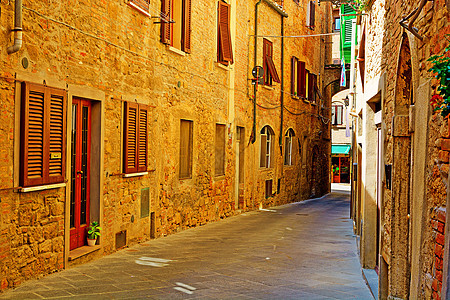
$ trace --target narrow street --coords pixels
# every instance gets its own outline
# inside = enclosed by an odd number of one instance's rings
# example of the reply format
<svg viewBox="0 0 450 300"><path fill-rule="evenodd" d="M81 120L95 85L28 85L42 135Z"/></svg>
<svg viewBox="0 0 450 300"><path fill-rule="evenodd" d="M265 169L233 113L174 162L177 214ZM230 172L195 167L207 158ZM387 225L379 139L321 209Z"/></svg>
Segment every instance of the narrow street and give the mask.
<svg viewBox="0 0 450 300"><path fill-rule="evenodd" d="M42 279L26 282L18 288L1 295L0 299L39 299L72 297L79 299L132 299L143 298L166 299L373 299L362 277L349 213L349 192L336 191L322 198L248 213L151 241L126 249L84 265L47 276Z"/></svg>

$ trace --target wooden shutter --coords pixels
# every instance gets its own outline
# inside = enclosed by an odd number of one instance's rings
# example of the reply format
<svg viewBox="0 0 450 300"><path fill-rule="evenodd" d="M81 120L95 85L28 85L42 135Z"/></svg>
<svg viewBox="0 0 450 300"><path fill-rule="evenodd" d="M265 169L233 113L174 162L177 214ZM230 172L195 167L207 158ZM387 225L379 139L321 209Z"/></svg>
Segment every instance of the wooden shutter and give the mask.
<svg viewBox="0 0 450 300"><path fill-rule="evenodd" d="M137 172L137 144L138 134L137 130L138 114L138 105L135 103L125 102L125 116L124 153L124 169L125 173L133 173Z"/></svg>
<svg viewBox="0 0 450 300"><path fill-rule="evenodd" d="M193 130L192 121L185 120L181 120L180 125L180 149L179 178L191 178L191 173L192 167L191 169L192 151L192 138Z"/></svg>
<svg viewBox="0 0 450 300"><path fill-rule="evenodd" d="M27 83L23 83L22 88L22 105L21 150L20 183L24 187L64 182L65 174L65 138L66 126L65 113L66 93L64 90L49 88L42 85Z"/></svg>
<svg viewBox="0 0 450 300"><path fill-rule="evenodd" d="M171 44L171 22L170 24L171 16L171 4L172 0L161 0L161 7L162 5L161 12L161 42L165 44Z"/></svg>
<svg viewBox="0 0 450 300"><path fill-rule="evenodd" d="M50 107L49 112L50 112L49 125L49 167L47 183L55 183L64 181L65 169L65 153L66 153L64 145L65 141L65 137L66 119L64 118L65 106L66 103L65 98L66 92L62 90L50 88L46 88L49 92L48 94Z"/></svg>
<svg viewBox="0 0 450 300"><path fill-rule="evenodd" d="M182 47L184 52L191 53L191 0L183 0L183 10L182 31Z"/></svg>
<svg viewBox="0 0 450 300"><path fill-rule="evenodd" d="M148 144L148 108L143 105L139 105L139 114L138 141L138 163L137 161L138 168L138 172L143 172L147 171Z"/></svg>
<svg viewBox="0 0 450 300"><path fill-rule="evenodd" d="M310 1L310 26L313 30L315 27L315 5L314 1Z"/></svg>
<svg viewBox="0 0 450 300"><path fill-rule="evenodd" d="M273 54L273 44L270 42L266 40L264 49L265 48L266 48L265 55L266 64L269 72L272 77L273 81L279 83L281 82L277 72L272 58Z"/></svg>
<svg viewBox="0 0 450 300"><path fill-rule="evenodd" d="M297 73L298 71L298 89L299 97L307 98L306 97L306 75L305 62L301 61L299 61L298 64Z"/></svg>
<svg viewBox="0 0 450 300"><path fill-rule="evenodd" d="M232 45L230 29L230 5L219 0L218 5L219 37L219 51L221 51L221 58L225 61L233 63L233 58Z"/></svg>
<svg viewBox="0 0 450 300"><path fill-rule="evenodd" d="M291 60L291 94L294 95L295 95L295 93L299 91L298 89L296 90L297 83L295 79L295 75L297 64L297 59L294 57L292 57Z"/></svg>

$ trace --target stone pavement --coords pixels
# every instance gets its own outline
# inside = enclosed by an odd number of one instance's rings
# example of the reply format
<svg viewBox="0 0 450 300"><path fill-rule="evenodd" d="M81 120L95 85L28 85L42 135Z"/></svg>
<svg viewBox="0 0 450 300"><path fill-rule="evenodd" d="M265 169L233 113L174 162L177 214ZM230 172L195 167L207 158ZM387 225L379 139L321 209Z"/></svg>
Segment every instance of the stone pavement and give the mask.
<svg viewBox="0 0 450 300"><path fill-rule="evenodd" d="M338 191L325 197L244 214L138 245L80 266L25 283L16 289L0 295L0 299L46 299L50 298L103 299L141 299L145 298L160 299L373 299L362 277L349 215L349 193Z"/></svg>

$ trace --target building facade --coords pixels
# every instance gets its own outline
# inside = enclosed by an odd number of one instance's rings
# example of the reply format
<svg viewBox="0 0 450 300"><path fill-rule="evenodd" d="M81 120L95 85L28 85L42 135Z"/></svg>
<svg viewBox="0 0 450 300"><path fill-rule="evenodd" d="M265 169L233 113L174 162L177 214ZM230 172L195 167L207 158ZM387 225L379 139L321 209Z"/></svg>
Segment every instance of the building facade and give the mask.
<svg viewBox="0 0 450 300"><path fill-rule="evenodd" d="M16 286L25 281L109 254L121 248L211 222L248 210L302 200L329 192L330 118L331 92L324 88L325 68L331 49L327 47L328 36L293 38L283 36L301 36L331 32L331 7L327 4L318 5L312 1L289 0L274 2L270 0L248 1L141 0L56 2L18 0L0 3L0 38L4 46L0 53L0 101L3 120L0 125L1 174L0 179L0 274L2 290ZM86 227L93 221L99 221L103 231L95 247L86 246ZM252 71L255 66L263 67L263 77L255 79Z"/></svg>
<svg viewBox="0 0 450 300"><path fill-rule="evenodd" d="M358 43L353 54L356 80L354 85L356 106L354 124L353 160L357 163L354 175L352 199L352 214L356 232L360 237L360 254L363 267L376 270L378 277L378 298L383 299L450 299L448 284L449 257L447 216L448 194L448 123L430 103L432 96L437 93L438 82L429 70L433 63L427 60L432 56L441 54L448 45L446 35L450 33L448 23L448 7L446 1L411 1L375 0L368 2L363 14L357 18Z"/></svg>

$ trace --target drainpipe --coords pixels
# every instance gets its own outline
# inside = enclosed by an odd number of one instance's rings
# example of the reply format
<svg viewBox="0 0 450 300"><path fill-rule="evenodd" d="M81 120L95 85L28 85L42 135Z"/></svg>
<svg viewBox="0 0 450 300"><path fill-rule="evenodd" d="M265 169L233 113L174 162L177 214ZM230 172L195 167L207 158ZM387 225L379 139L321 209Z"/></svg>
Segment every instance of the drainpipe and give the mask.
<svg viewBox="0 0 450 300"><path fill-rule="evenodd" d="M15 0L15 12L14 29L11 31L14 31L14 45L7 48L7 53L10 54L17 52L21 49L22 45L22 0Z"/></svg>
<svg viewBox="0 0 450 300"><path fill-rule="evenodd" d="M281 85L280 102L281 106L280 117L280 129L279 142L280 150L282 150L283 139L284 107L284 17L285 16L281 15L281 65Z"/></svg>
<svg viewBox="0 0 450 300"><path fill-rule="evenodd" d="M257 42L258 36L257 38L258 30L258 8L262 1L263 0L259 0L255 5L255 27L254 48L254 65L256 68L257 64ZM253 114L253 126L252 130L253 132L251 143L255 143L256 139L256 110L257 108L256 103L257 89L257 85L256 81L254 85Z"/></svg>

